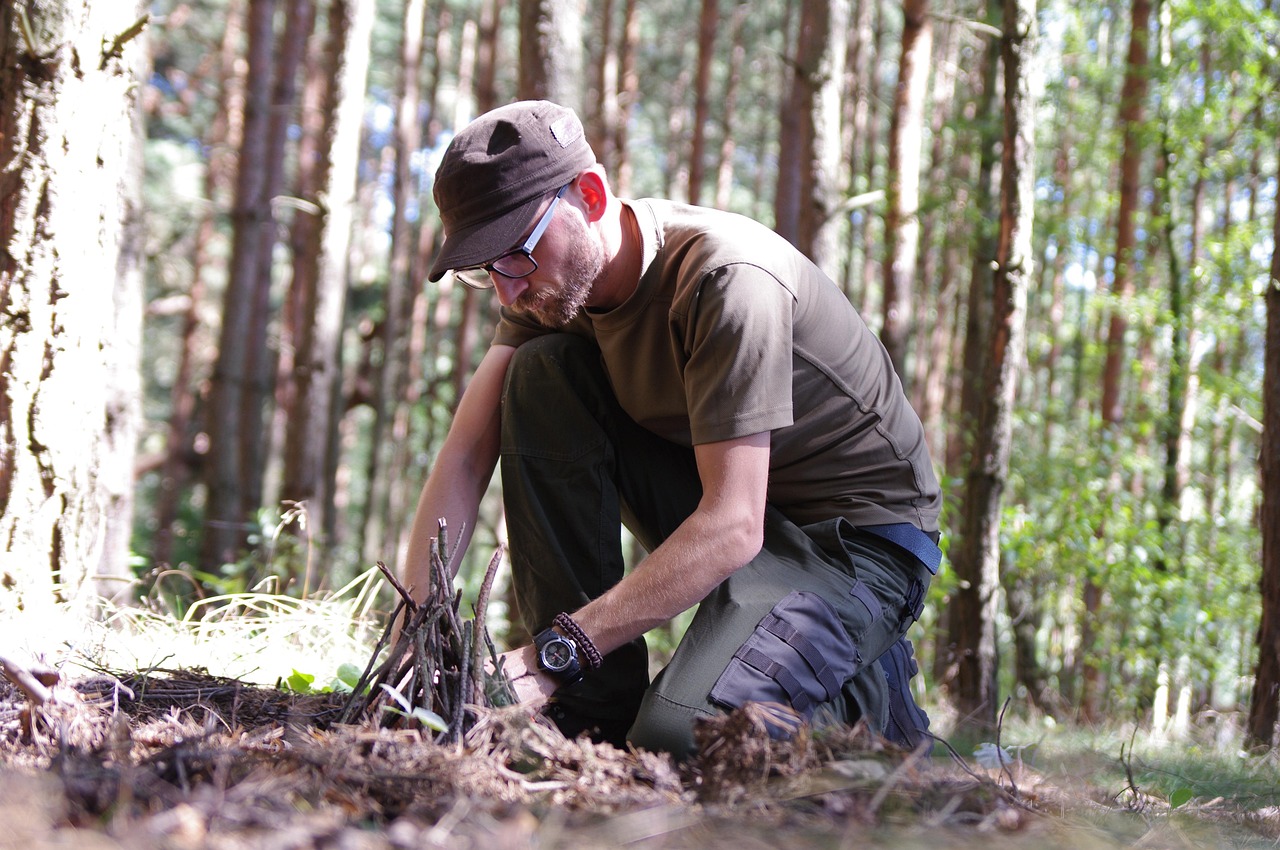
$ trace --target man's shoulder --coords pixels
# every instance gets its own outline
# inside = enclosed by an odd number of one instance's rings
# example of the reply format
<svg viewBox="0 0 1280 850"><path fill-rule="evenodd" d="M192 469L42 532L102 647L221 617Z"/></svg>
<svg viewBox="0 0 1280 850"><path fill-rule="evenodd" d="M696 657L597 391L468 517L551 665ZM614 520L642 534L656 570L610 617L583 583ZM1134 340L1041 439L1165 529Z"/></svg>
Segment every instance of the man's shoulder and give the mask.
<svg viewBox="0 0 1280 850"><path fill-rule="evenodd" d="M736 213L664 200L646 199L640 202L650 216L659 244L658 252L661 263L669 270L678 269L682 278L700 278L713 271L735 265L754 266L785 282L793 281L808 268L808 260L786 240L758 221Z"/></svg>
<svg viewBox="0 0 1280 850"><path fill-rule="evenodd" d="M637 202L647 208L654 224L667 239L676 238L714 246L761 250L771 248L773 240L781 240L784 245L790 246L771 229L754 219L734 212L682 203L674 201L650 198Z"/></svg>

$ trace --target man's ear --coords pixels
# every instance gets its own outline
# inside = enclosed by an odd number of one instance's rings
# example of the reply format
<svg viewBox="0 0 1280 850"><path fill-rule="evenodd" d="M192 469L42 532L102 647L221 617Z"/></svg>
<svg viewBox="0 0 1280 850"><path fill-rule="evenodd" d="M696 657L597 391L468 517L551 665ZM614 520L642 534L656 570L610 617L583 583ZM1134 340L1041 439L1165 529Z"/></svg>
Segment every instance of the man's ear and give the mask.
<svg viewBox="0 0 1280 850"><path fill-rule="evenodd" d="M577 188L584 205L587 221L594 222L602 218L608 206L609 200L609 191L606 179L600 169L596 167L585 171L579 175Z"/></svg>

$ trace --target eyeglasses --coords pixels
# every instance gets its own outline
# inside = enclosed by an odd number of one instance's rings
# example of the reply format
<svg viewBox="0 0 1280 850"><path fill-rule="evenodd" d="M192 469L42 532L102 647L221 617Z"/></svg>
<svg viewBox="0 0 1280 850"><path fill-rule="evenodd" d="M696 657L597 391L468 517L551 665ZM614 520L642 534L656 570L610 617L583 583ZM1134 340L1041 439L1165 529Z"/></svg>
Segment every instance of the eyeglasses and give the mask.
<svg viewBox="0 0 1280 850"><path fill-rule="evenodd" d="M453 275L464 284L476 289L491 289L494 285L491 275L494 273L510 279L517 279L526 277L538 269L538 265L532 254L542 236L550 224L555 210L561 198L572 184L567 184L557 192L548 208L543 214L528 237L523 244L490 262L484 264L452 270Z"/></svg>

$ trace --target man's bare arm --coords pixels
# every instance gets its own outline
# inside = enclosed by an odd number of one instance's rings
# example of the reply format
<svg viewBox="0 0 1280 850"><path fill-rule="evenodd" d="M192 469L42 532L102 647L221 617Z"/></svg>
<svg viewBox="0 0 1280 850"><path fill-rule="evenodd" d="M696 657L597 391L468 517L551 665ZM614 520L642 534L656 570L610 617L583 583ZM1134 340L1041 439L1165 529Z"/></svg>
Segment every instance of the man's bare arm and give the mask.
<svg viewBox="0 0 1280 850"><path fill-rule="evenodd" d="M604 655L695 605L722 581L757 555L762 545L771 438L767 432L738 439L696 446L695 454L704 492L697 508L668 538L614 587L572 615ZM516 686L522 700L549 695L558 684L545 674L521 675L536 670L532 646L507 653L507 670L518 679Z"/></svg>

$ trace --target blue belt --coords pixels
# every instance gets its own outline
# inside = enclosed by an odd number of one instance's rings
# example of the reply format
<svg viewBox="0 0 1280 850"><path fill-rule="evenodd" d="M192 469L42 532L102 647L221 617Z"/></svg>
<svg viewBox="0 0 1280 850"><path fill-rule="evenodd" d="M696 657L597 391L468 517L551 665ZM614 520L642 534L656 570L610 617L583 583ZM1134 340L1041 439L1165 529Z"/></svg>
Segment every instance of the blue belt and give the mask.
<svg viewBox="0 0 1280 850"><path fill-rule="evenodd" d="M942 553L937 543L927 534L912 523L901 523L865 526L858 526L858 529L894 543L914 555L932 574L936 575L942 561Z"/></svg>

